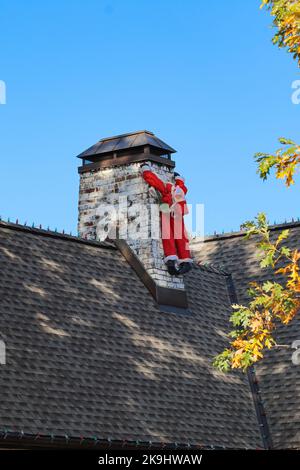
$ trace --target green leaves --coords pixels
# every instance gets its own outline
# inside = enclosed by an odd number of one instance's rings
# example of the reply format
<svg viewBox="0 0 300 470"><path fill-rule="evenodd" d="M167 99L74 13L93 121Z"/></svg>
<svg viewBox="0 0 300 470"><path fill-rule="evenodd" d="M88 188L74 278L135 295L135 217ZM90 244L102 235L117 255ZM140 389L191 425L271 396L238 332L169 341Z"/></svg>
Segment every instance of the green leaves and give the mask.
<svg viewBox="0 0 300 470"><path fill-rule="evenodd" d="M268 293L273 289L274 285L274 283L270 281L266 281L268 282L263 283L262 288L263 291L267 293Z"/></svg>
<svg viewBox="0 0 300 470"><path fill-rule="evenodd" d="M215 357L213 361L213 366L223 372L227 372L231 369L232 353L229 349L226 349L220 354Z"/></svg>
<svg viewBox="0 0 300 470"><path fill-rule="evenodd" d="M282 247L280 252L281 252L282 255L286 257L290 257L291 253L291 250L287 247Z"/></svg>
<svg viewBox="0 0 300 470"><path fill-rule="evenodd" d="M274 252L269 251L265 256L260 262L260 267L262 268L266 268L274 265Z"/></svg>
<svg viewBox="0 0 300 470"><path fill-rule="evenodd" d="M232 305L232 307L235 311L232 314L230 318L230 322L236 327L246 328L249 324L249 321L252 315L252 312L247 307L240 305Z"/></svg>
<svg viewBox="0 0 300 470"><path fill-rule="evenodd" d="M258 168L257 172L263 180L266 180L269 175L272 168L276 165L277 161L277 157L273 155L259 152L254 155L255 160L258 164Z"/></svg>
<svg viewBox="0 0 300 470"><path fill-rule="evenodd" d="M282 241L288 238L289 234L289 230L287 229L286 229L282 231L279 236L278 236L276 245L278 246Z"/></svg>
<svg viewBox="0 0 300 470"><path fill-rule="evenodd" d="M245 238L248 239L252 236L255 235L259 235L264 234L264 237L262 241L266 240L268 243L268 228L269 224L265 213L262 212L257 215L253 221L248 221L241 225L241 229L246 231Z"/></svg>
<svg viewBox="0 0 300 470"><path fill-rule="evenodd" d="M289 145L296 146L296 143L293 141L289 139L283 138L285 137L281 137L278 139L281 144L285 145Z"/></svg>

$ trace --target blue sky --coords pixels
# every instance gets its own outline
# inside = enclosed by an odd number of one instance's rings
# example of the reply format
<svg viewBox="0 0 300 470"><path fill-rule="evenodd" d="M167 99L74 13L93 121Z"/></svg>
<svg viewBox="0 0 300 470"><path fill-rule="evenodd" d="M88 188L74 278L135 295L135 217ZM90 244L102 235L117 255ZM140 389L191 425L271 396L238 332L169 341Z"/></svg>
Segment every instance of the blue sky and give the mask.
<svg viewBox="0 0 300 470"><path fill-rule="evenodd" d="M294 188L287 190L281 182L263 182L258 178L252 155L257 151L273 151L277 146L276 137L284 136L300 141L299 128L300 107L291 103L292 82L300 78L296 64L290 55L272 45L271 18L267 12L259 10L260 0L216 0L212 2L201 0L79 0L24 1L2 0L0 11L0 79L7 83L7 105L0 105L0 154L1 158L0 213L3 218L11 218L75 232L77 221L78 179L76 155L103 137L141 129L151 130L177 150L176 159L178 170L185 175L189 190L189 203L205 203L205 233L239 228L240 224L262 210L267 212L271 222L300 217L299 200L300 179Z"/></svg>

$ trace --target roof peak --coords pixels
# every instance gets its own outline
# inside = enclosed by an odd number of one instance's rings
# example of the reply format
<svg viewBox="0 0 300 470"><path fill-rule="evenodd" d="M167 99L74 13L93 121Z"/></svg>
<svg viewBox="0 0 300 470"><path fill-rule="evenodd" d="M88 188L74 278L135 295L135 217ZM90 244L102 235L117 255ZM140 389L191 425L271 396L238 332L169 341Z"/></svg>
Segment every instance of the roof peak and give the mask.
<svg viewBox="0 0 300 470"><path fill-rule="evenodd" d="M152 136L156 135L152 132L147 130L140 130L133 132L120 134L118 135L107 137L100 139L99 142L109 141L112 140L121 138L145 133Z"/></svg>

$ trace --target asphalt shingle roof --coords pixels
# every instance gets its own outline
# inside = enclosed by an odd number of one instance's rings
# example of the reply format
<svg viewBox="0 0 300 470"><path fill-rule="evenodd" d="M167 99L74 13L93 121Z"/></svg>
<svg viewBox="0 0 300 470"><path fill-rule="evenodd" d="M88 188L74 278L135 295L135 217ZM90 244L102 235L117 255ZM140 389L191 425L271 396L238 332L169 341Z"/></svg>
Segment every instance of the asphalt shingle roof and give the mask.
<svg viewBox="0 0 300 470"><path fill-rule="evenodd" d="M285 347L266 352L264 359L257 365L256 372L273 442L274 448L300 448L300 367L293 364L291 358L294 351L291 347L293 340L300 340L300 319L298 315L289 325L280 327L277 334L277 342ZM274 279L272 271L260 268L256 254L255 239L246 240L242 233L238 233L215 237L208 237L204 243L194 244L195 256L199 261L216 265L222 265L224 269L232 273L239 303L245 304L248 300L247 293L249 282L254 281L264 281ZM293 223L275 227L271 230L274 237L282 229L290 228L290 236L285 243L292 249L299 248L300 244L300 223ZM281 279L276 276L277 281Z"/></svg>
<svg viewBox="0 0 300 470"><path fill-rule="evenodd" d="M7 364L0 366L1 399L0 404L0 429L12 429L34 434L79 436L131 440L188 443L204 446L223 446L233 448L250 448L263 447L247 376L239 373L225 375L215 370L211 364L212 358L226 342L225 333L228 326L229 300L225 276L220 272L196 268L188 276L187 285L190 313L185 315L161 312L139 278L117 250L112 247L49 234L0 223L0 335L7 347Z"/></svg>

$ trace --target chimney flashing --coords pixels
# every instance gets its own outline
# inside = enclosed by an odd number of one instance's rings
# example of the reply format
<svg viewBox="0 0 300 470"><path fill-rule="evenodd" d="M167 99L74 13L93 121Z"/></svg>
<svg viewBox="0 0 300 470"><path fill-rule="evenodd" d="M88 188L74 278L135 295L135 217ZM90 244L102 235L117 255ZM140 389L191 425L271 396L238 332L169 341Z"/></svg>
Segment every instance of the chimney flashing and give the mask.
<svg viewBox="0 0 300 470"><path fill-rule="evenodd" d="M127 165L133 163L135 163L147 161L151 161L171 168L171 169L175 167L175 162L171 159L169 155L165 157L158 155L143 152L143 153L123 155L114 154L110 156L108 155L104 156L97 161L85 163L81 166L78 169L79 174L93 170L96 170L102 168L106 168Z"/></svg>
<svg viewBox="0 0 300 470"><path fill-rule="evenodd" d="M184 289L176 289L159 286L147 271L137 256L125 240L117 239L112 241L136 273L156 301L161 311L167 313L180 313L189 314L187 294Z"/></svg>

